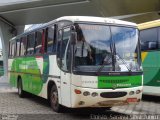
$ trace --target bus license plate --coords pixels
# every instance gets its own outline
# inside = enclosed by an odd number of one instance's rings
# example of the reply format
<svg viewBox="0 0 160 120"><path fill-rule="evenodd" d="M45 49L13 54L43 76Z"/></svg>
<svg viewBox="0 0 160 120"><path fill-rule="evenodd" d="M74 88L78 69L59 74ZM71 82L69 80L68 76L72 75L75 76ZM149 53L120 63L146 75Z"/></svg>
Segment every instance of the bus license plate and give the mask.
<svg viewBox="0 0 160 120"><path fill-rule="evenodd" d="M137 102L137 98L127 98L127 102Z"/></svg>

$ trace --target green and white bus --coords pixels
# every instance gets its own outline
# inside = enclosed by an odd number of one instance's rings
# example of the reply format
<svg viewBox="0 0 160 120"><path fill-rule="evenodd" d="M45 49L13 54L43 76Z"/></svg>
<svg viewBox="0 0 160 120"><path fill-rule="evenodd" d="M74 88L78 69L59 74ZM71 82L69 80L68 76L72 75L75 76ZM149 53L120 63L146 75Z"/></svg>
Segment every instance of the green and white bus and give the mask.
<svg viewBox="0 0 160 120"><path fill-rule="evenodd" d="M144 23L138 25L138 27L140 30L141 49L142 51L142 64L144 72L144 89L143 93L147 95L153 95L160 96L160 20L154 20L156 21L152 21Z"/></svg>
<svg viewBox="0 0 160 120"><path fill-rule="evenodd" d="M0 77L4 75L4 69L3 66L4 68L3 64L3 60L0 56Z"/></svg>
<svg viewBox="0 0 160 120"><path fill-rule="evenodd" d="M138 29L136 24L128 22L117 20L98 17L70 16L66 16L57 19L43 25L42 26L29 31L15 37L10 40L9 48L8 73L11 85L17 87L19 96L24 97L26 91L49 100L54 111L59 112L63 109L64 106L69 108L92 107L110 107L118 105L132 104L139 103L142 97L143 81L140 50L140 43L138 37ZM83 38L83 44L80 44L80 38Z"/></svg>

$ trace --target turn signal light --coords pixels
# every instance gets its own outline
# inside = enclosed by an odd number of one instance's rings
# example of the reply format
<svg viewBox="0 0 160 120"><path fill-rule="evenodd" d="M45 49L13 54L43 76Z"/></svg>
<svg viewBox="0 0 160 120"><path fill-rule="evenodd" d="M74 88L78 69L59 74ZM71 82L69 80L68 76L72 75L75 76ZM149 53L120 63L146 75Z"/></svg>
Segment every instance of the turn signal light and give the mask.
<svg viewBox="0 0 160 120"><path fill-rule="evenodd" d="M81 91L77 89L74 90L76 94L81 94Z"/></svg>

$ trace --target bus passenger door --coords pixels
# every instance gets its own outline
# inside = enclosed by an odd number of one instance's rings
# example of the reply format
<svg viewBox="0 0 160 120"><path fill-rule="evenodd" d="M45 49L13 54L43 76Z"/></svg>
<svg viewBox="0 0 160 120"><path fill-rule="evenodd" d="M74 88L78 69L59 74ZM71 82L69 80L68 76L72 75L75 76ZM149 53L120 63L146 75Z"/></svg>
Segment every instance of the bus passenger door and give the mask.
<svg viewBox="0 0 160 120"><path fill-rule="evenodd" d="M69 39L70 41L70 28L66 28L64 29L59 31L58 43L58 47L57 52L58 50L57 57L59 58L57 58L61 71L60 76L61 74L61 99L62 105L69 107L71 106L71 96L70 92L71 84L71 76L70 69L71 63L70 44Z"/></svg>

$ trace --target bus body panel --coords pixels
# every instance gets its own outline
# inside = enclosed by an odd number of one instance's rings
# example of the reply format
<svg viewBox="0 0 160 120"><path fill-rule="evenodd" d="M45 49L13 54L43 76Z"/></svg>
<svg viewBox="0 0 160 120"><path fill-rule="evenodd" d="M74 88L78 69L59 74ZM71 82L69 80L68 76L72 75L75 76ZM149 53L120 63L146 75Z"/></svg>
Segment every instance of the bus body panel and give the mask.
<svg viewBox="0 0 160 120"><path fill-rule="evenodd" d="M13 75L11 74L13 74L11 70L12 70L12 67L13 59L9 59L8 62L8 78L11 85L13 86L17 87L17 85L15 86L14 81L13 83L13 79L11 79Z"/></svg>
<svg viewBox="0 0 160 120"><path fill-rule="evenodd" d="M160 56L160 51L154 51L152 52L142 52L142 62L144 74L144 89L143 93L149 95L153 95L160 96L160 93L157 91L160 91L160 86L159 88L160 84L160 64L159 60L160 60L159 54ZM145 54L147 55L144 55Z"/></svg>
<svg viewBox="0 0 160 120"><path fill-rule="evenodd" d="M144 85L147 86L160 86L160 80L159 82L160 78L160 64L159 59L160 61L159 57L160 53L159 51L154 51L156 52L142 52L142 57L144 53L145 55L146 53L146 57L144 58L143 58L142 62L143 60L143 65L142 63L144 70Z"/></svg>
<svg viewBox="0 0 160 120"><path fill-rule="evenodd" d="M137 90L141 90L144 88L141 86L130 88L126 88L116 89L112 90L114 89L96 89L88 88L78 87L73 85L71 86L72 90L71 88L72 98L72 108L83 107L109 107L123 105L133 104L137 103L141 100L142 96L142 92L139 94L129 95L129 92L133 91L136 92ZM109 93L110 91L114 97L115 92L116 93L125 92L128 94L123 97L111 98L105 98L101 97L100 93L107 93L105 94ZM75 94L74 90L76 89L81 90L82 92L82 94ZM90 95L86 96L83 95L84 91L85 93L86 91L90 93ZM133 99L131 98L135 99L135 101L129 102L127 102L127 99ZM98 95L93 97L91 94L93 93L98 93L96 94Z"/></svg>
<svg viewBox="0 0 160 120"><path fill-rule="evenodd" d="M56 85L58 89L59 95L59 103L60 103L65 106L74 108L77 107L102 107L102 104L98 104L98 102L109 101L110 104L107 104L103 106L103 107L112 106L114 101L114 105L117 105L128 104L130 103L126 103L126 98L131 96L126 96L120 100L117 98L111 102L110 99L103 98L99 96L98 99L94 99L90 96L91 98L82 96L85 90L91 92L91 93L97 91L98 95L102 92L117 91L127 91L127 95L128 94L128 90L136 92L136 90L141 90L142 92L142 76L109 76L101 76L97 77L97 76L72 75L68 73L63 72L54 71L54 68L58 68L57 64L51 64L55 62L56 62L56 55L53 55L49 56L50 60L48 61L52 61L49 66L45 66L49 68L43 68L44 67L44 61L42 56L36 57L29 57L25 58L25 63L23 58L19 58L12 60L10 59L9 66L12 64L12 71L16 68L16 70L19 70L18 74L14 72L9 73L12 75L10 81L13 86L17 86L17 80L18 76L21 76L22 82L23 80L24 90L31 93L42 97L47 99L47 92L48 82L51 81L55 82ZM41 74L42 68L44 69L49 69L51 76L52 77L48 77L46 81L44 83L44 78L41 78L43 71ZM77 96L74 91L77 88L82 91L82 94ZM80 100L84 100L86 102L84 106L78 105L80 101ZM137 99L141 99L141 94L136 95L135 93L135 95L130 97L136 97ZM56 76L61 76L61 79L53 77ZM127 77L128 81L125 82L125 81ZM113 80L117 81L113 83L112 79ZM94 100L91 102L90 98ZM78 87L74 86L76 85L80 87ZM18 64L14 64L14 62L16 63ZM32 71L32 73L28 72ZM55 74L60 73L57 75ZM34 68L33 66L34 63ZM118 79L118 84L117 82ZM141 87L136 87L139 86Z"/></svg>
<svg viewBox="0 0 160 120"><path fill-rule="evenodd" d="M13 59L15 60L11 59L9 61L9 71L11 71L11 77L10 81L13 86L17 87L17 80L19 75L23 81L24 86L24 90L28 92L30 92L36 95L40 95L40 93L42 89L43 83L46 83L48 80L48 76L60 76L60 70L56 68L58 68L57 64L55 64L56 62L56 56L54 55L48 56L50 55L43 55L45 56L27 57L20 57ZM50 62L51 61L53 62Z"/></svg>
<svg viewBox="0 0 160 120"><path fill-rule="evenodd" d="M71 74L70 73L66 73L62 71L61 72L61 80L60 78L61 82L61 88L60 86L61 90L61 97L62 105L69 107L71 107Z"/></svg>
<svg viewBox="0 0 160 120"><path fill-rule="evenodd" d="M126 76L104 76L106 75L100 76L91 76L87 75L89 76L81 75L73 75L72 78L72 84L76 86L84 87L89 88L105 89L120 88L127 88L141 86L142 84L142 75Z"/></svg>
<svg viewBox="0 0 160 120"><path fill-rule="evenodd" d="M160 91L160 60L160 56L159 45L157 45L157 47L153 49L148 48L144 50L142 50L141 55L142 59L142 63L144 75L144 89L143 93L147 95L153 95L160 96L160 92L157 91ZM141 42L145 42L145 39L142 38L147 38L148 40L146 41L150 42L154 41L159 44L160 40L160 20L154 20L156 21L152 21L144 23L138 25L138 27L140 31L140 36ZM148 34L143 34L147 31L149 31ZM154 36L153 34L154 32ZM156 38L155 36L156 34Z"/></svg>
<svg viewBox="0 0 160 120"><path fill-rule="evenodd" d="M159 87L153 86L148 86L146 84L143 88L144 94L149 95L160 96L160 92L159 94L160 88Z"/></svg>
<svg viewBox="0 0 160 120"><path fill-rule="evenodd" d="M61 93L65 96L67 96L62 92L67 92L65 91L67 90L61 92L61 89L62 88L64 88L64 86L61 87L60 73L60 70L58 66L57 65L56 56L54 55L50 55L46 56L27 57L23 58L20 57L13 60L14 59L9 59L9 69L8 69L10 84L15 87L17 87L18 76L21 77L23 86L23 90L38 96L40 96L47 99L48 98L47 94L48 95L47 91L48 83L49 81L53 81L56 85L58 89L59 93ZM70 105L64 103L64 105L65 105L69 107ZM59 99L59 102L60 104L62 99ZM61 98L61 94L60 94L59 94L59 98ZM67 91L69 94L70 92ZM67 98L62 98L65 99ZM48 59L49 57L49 61ZM70 80L69 78L68 80ZM68 100L70 100L69 98Z"/></svg>

